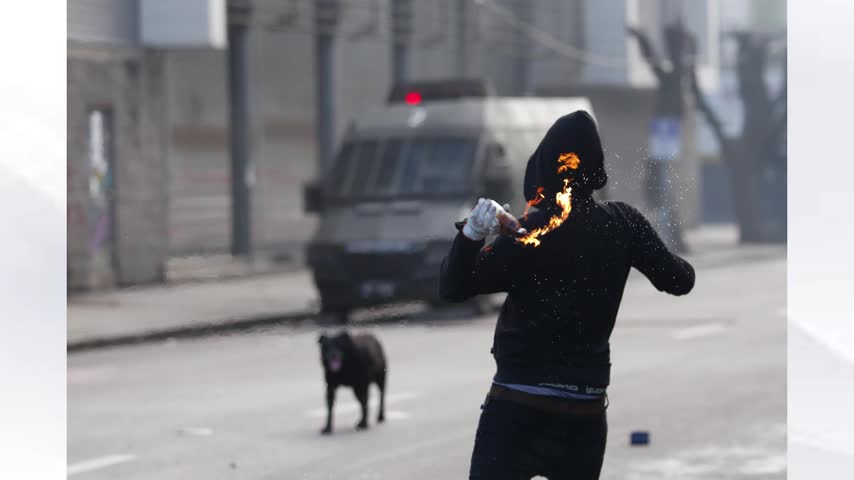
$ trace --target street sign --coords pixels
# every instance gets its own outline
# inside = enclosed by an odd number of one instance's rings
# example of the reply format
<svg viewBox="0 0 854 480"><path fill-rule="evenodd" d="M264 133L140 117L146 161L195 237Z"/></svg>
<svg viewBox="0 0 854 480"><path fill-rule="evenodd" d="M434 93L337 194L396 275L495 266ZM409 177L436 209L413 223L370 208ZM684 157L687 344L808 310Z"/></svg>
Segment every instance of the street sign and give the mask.
<svg viewBox="0 0 854 480"><path fill-rule="evenodd" d="M678 159L680 153L681 133L681 127L679 118L675 117L662 117L654 119L651 123L649 147L650 158L655 161L670 162Z"/></svg>

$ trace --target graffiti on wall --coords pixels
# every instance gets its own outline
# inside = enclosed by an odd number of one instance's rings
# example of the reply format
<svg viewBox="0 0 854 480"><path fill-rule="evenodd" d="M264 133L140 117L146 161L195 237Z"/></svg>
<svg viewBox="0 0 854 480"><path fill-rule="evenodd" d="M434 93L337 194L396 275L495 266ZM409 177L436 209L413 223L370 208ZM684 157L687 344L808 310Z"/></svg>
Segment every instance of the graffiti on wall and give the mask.
<svg viewBox="0 0 854 480"><path fill-rule="evenodd" d="M88 121L88 165L89 169L88 182L87 229L91 281L93 286L112 283L114 262L113 245L113 208L114 178L111 142L112 142L111 115L106 110L90 110Z"/></svg>

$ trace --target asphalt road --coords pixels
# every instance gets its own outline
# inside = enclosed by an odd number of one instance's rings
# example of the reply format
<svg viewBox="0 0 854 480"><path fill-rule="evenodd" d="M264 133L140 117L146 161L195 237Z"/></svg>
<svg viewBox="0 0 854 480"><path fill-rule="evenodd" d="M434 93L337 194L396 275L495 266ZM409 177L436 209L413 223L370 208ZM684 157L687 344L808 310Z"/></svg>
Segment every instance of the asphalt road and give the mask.
<svg viewBox="0 0 854 480"><path fill-rule="evenodd" d="M323 384L317 341L319 327L305 325L208 338L109 349L71 355L68 360L68 476L81 479L466 479L477 417L494 368L489 352L495 314L472 318L465 310L451 310L436 314L424 314L393 322L369 322L352 328L375 331L385 346L389 360L389 387L386 424L375 425L377 392L372 390L371 429L354 431L359 411L351 391L339 390L333 437L320 436L324 413ZM608 445L602 479L784 479L786 475L786 388L785 257L701 266L693 294L678 298L659 293L640 277L631 278L612 341L613 361ZM651 445L631 448L628 439L632 430L649 430Z"/></svg>

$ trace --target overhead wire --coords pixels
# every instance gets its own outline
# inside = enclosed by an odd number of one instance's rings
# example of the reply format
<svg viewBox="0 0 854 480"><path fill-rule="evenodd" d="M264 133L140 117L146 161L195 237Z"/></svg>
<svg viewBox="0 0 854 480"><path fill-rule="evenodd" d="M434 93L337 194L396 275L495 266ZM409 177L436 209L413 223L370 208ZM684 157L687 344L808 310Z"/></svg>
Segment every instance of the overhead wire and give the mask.
<svg viewBox="0 0 854 480"><path fill-rule="evenodd" d="M274 28L267 28L267 24L260 22L256 20L255 26L262 30L274 33L285 33L303 35L311 37L317 35L318 31L333 35L349 36L354 32L342 32L340 26L332 27L325 30L319 30L315 24L302 22L283 25L278 25ZM408 42L411 49L426 51L441 49L453 52L457 50L456 41L437 41L434 35L413 35L417 37ZM359 37L354 43L370 43L387 45L391 40L392 36L388 22L381 22L378 29L370 34ZM479 47L509 57L525 55L505 46L507 39L502 37L491 38L491 36L483 40ZM442 40L453 39L453 33L449 32Z"/></svg>
<svg viewBox="0 0 854 480"><path fill-rule="evenodd" d="M627 62L620 58L603 56L579 49L556 38L549 33L521 19L512 11L498 4L492 0L471 0L474 4L485 7L509 26L521 32L540 45L558 54L574 60L589 64L608 68L621 69L627 69Z"/></svg>
<svg viewBox="0 0 854 480"><path fill-rule="evenodd" d="M578 48L559 39L550 33L520 18L516 13L492 0L466 0L513 29L517 30L542 48L574 61L615 69L627 69L625 59L601 55ZM505 37L494 31L486 31L487 37L482 40L489 51L512 57L530 57L531 53L521 52ZM380 2L376 0L339 0L342 9L360 9L382 18L390 18L391 10L386 6L388 2ZM449 5L441 6L426 19L423 10L417 13L413 2L413 25L423 25L432 24L437 26L434 32L448 22L448 14L444 10L450 8L452 0L443 0ZM379 21L376 28L372 34L360 37L358 41L373 41L385 43L389 42L392 36L390 21ZM289 24L275 31L315 35L319 32L318 27L313 23L312 11L308 8L305 17L312 20L308 25ZM472 28L481 29L483 18L473 15L464 20L468 31ZM431 50L436 48L413 39L409 47L424 50ZM281 9L276 10L266 6L255 10L281 16ZM290 4L300 4L304 7L312 7L313 0L292 0ZM341 34L340 27L332 27L325 31L320 29L320 33ZM442 47L452 51L458 49L454 41ZM549 10L557 13L557 9L553 8ZM420 40L432 37L428 35ZM506 47L510 43L510 48Z"/></svg>

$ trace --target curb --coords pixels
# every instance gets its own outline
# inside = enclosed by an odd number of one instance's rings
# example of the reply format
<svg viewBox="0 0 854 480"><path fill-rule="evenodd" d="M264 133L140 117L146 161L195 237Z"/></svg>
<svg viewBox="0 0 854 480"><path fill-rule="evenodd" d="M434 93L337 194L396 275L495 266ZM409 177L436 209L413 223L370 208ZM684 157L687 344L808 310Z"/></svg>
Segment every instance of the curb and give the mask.
<svg viewBox="0 0 854 480"><path fill-rule="evenodd" d="M160 330L108 337L94 338L67 343L67 354L77 353L113 347L141 344L173 339L199 338L217 333L246 330L264 326L271 326L288 323L297 320L316 316L318 312L311 310L305 310L281 314L276 314L239 319L235 319L187 326L181 326Z"/></svg>
<svg viewBox="0 0 854 480"><path fill-rule="evenodd" d="M77 353L113 347L144 344L171 339L177 339L198 338L218 333L240 331L260 327L291 323L296 320L311 318L319 315L316 310L306 309L286 313L257 316L249 318L240 318L208 323L181 326L160 330L108 337L92 338L67 343L67 354ZM780 249L761 250L736 254L711 257L702 255L693 257L689 254L688 259L697 268L716 268L728 266L734 263L753 263L786 257L786 252L784 248Z"/></svg>

